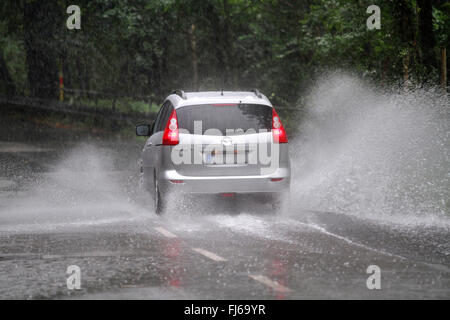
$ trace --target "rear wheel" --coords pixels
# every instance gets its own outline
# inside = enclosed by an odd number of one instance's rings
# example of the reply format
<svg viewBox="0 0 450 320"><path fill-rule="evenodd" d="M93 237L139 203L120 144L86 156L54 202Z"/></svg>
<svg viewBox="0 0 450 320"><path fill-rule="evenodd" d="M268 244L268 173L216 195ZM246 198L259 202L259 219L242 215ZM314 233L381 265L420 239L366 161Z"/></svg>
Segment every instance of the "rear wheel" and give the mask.
<svg viewBox="0 0 450 320"><path fill-rule="evenodd" d="M276 212L283 211L287 211L288 213L291 209L291 199L290 190L283 193L275 195L272 200L272 209Z"/></svg>
<svg viewBox="0 0 450 320"><path fill-rule="evenodd" d="M138 180L138 187L136 191L136 199L138 203L145 207L149 206L149 209L151 209L152 203L151 198L152 194L150 194L147 187L146 186L146 182L142 165L142 161L140 161L139 166L140 164L138 175L139 175Z"/></svg>
<svg viewBox="0 0 450 320"><path fill-rule="evenodd" d="M271 206L273 211L276 212L280 211L282 206L282 197L279 195L275 195L277 196L273 196L272 199Z"/></svg>
<svg viewBox="0 0 450 320"><path fill-rule="evenodd" d="M155 178L155 185L154 204L155 212L157 215L161 215L165 212L166 208L166 202L161 193L158 183L158 182Z"/></svg>

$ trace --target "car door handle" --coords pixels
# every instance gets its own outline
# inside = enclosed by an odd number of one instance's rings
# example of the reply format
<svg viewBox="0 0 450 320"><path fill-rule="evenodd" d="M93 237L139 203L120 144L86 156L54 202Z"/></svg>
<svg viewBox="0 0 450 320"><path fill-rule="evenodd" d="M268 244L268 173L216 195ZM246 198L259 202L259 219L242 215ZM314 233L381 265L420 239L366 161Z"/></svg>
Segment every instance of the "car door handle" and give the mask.
<svg viewBox="0 0 450 320"><path fill-rule="evenodd" d="M152 142L149 142L145 145L148 146L152 146Z"/></svg>

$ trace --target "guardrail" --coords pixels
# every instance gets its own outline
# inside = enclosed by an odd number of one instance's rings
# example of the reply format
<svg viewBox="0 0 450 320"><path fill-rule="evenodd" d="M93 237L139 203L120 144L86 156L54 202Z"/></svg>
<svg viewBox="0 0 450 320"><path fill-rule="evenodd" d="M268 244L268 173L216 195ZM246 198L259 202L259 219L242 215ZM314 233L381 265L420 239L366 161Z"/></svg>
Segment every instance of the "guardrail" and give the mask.
<svg viewBox="0 0 450 320"><path fill-rule="evenodd" d="M125 112L117 110L113 108L109 109L109 108L90 106L83 105L76 102L72 103L63 102L47 99L24 97L10 97L0 94L0 104L11 106L24 107L37 110L45 110L59 113L74 114L84 116L91 116L104 117L119 120L144 120L142 119L150 120L154 119L156 115L154 112L142 113L144 112Z"/></svg>
<svg viewBox="0 0 450 320"><path fill-rule="evenodd" d="M116 102L120 99L116 94L87 90L83 90L67 88L62 88L65 95L64 102L56 100L26 97L10 96L0 94L0 104L11 106L24 107L37 110L46 110L52 112L94 117L100 119L111 119L115 121L138 122L150 122L154 120L156 116L156 112L150 112L124 111L116 108ZM277 105L276 108L282 118L294 118L301 117L305 111L303 108L294 106L281 106ZM152 101L149 96L122 97L134 101ZM108 103L105 105L103 100L103 106L98 106L99 99L107 99ZM79 101L84 99L89 102L89 106ZM107 105L111 99L111 106Z"/></svg>

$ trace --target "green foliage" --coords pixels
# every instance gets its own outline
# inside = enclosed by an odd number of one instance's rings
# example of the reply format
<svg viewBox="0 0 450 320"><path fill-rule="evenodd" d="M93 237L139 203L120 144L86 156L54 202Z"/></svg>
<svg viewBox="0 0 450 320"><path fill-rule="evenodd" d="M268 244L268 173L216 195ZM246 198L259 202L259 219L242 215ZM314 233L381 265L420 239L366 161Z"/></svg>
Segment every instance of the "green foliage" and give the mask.
<svg viewBox="0 0 450 320"><path fill-rule="evenodd" d="M416 13L419 9L415 0L380 0L375 3L381 7L381 30L368 30L366 26L366 8L374 2L370 0L280 0L262 1L238 0L78 0L82 15L82 30L66 30L65 25L67 1L55 0L58 9L48 13L49 24L58 23L52 34L41 40L46 43L46 50L55 55L58 64L63 67L66 88L104 92L116 97L116 109L132 111L152 111L172 89L183 88L187 90L246 89L257 87L269 96L280 107L297 105L317 74L328 69L347 69L375 79L384 84L404 78L407 71L410 78L424 79L428 78L418 43L419 25ZM28 3L41 0L23 0L15 3L7 1L0 5L0 47L10 75L20 94L27 94L27 79L30 75L24 44L24 6ZM433 10L433 29L439 46L448 46L450 29L449 8L448 2L435 0ZM93 101L91 96L85 104L110 107L113 99ZM144 96L152 98L150 104L138 101ZM199 73L196 80L194 69Z"/></svg>
<svg viewBox="0 0 450 320"><path fill-rule="evenodd" d="M127 113L128 112L153 113L157 113L159 109L159 105L155 103L150 104L144 101L139 101L128 98L121 98L117 99L114 104L113 99L97 99L79 98L75 98L71 97L66 99L69 103L98 108L101 109L106 109L119 111Z"/></svg>
<svg viewBox="0 0 450 320"><path fill-rule="evenodd" d="M437 41L439 45L447 47L450 45L450 3L448 2L438 8L434 7L433 10L433 30L436 35Z"/></svg>
<svg viewBox="0 0 450 320"><path fill-rule="evenodd" d="M24 94L26 91L27 74L26 65L26 59L24 49L23 41L12 35L7 31L6 21L0 21L0 47L2 50L0 53L3 57L7 64L7 71L15 85L17 92Z"/></svg>

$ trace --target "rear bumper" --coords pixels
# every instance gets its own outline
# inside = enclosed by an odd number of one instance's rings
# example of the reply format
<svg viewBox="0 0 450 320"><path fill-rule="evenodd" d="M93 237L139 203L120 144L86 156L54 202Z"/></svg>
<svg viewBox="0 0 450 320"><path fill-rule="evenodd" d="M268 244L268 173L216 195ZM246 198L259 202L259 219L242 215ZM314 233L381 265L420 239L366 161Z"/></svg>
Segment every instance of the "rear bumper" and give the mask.
<svg viewBox="0 0 450 320"><path fill-rule="evenodd" d="M290 168L278 168L273 173L265 175L245 176L213 176L203 177L184 176L173 170L162 171L158 177L159 186L163 192L172 192L172 191L190 194L206 194L229 193L282 193L290 188ZM283 179L278 181L271 181L271 179L279 179Z"/></svg>

